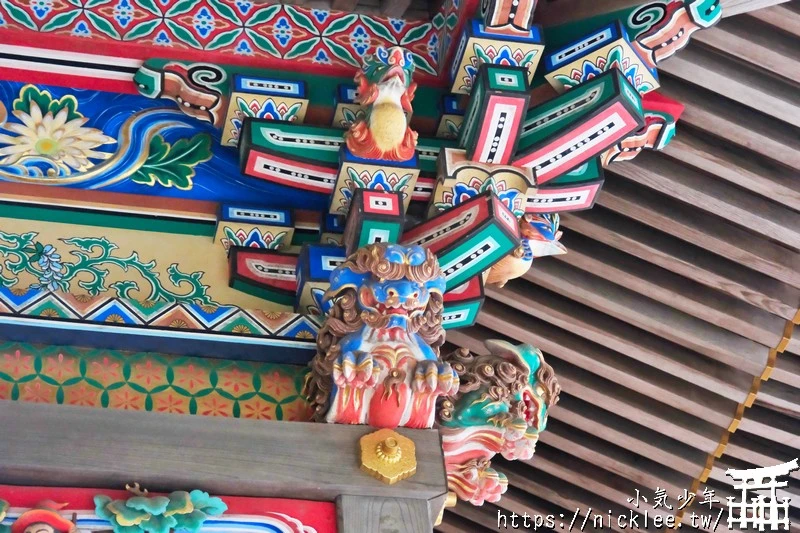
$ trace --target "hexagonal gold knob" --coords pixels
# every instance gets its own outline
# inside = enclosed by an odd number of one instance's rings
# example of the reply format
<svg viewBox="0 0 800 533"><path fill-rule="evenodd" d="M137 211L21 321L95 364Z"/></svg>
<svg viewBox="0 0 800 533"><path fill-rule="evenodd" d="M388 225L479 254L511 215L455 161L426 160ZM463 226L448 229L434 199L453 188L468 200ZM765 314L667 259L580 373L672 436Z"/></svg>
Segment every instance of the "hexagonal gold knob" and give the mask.
<svg viewBox="0 0 800 533"><path fill-rule="evenodd" d="M415 474L417 465L415 454L415 445L413 441L390 429L382 429L364 436L360 439L361 457L361 469L376 478L388 484L393 484Z"/></svg>

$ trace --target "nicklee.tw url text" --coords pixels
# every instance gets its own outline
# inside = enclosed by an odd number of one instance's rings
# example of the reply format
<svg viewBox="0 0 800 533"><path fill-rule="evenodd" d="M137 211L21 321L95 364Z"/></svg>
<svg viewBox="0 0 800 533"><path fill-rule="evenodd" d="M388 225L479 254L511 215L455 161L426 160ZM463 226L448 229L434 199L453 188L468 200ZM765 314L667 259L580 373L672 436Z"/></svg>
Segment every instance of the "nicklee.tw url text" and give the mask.
<svg viewBox="0 0 800 533"><path fill-rule="evenodd" d="M541 529L549 529L570 531L588 531L606 528L631 529L656 529L667 528L671 529L675 527L675 515L651 513L647 509L640 513L633 510L628 514L598 513L589 507L584 514L578 508L571 514L530 515L526 513L519 515L515 513L506 514L499 510L497 516L497 527L498 531L511 530L534 531ZM716 531L722 515L722 509L718 515L708 514L697 514L693 512L689 515L692 527ZM679 523L678 528L683 526Z"/></svg>

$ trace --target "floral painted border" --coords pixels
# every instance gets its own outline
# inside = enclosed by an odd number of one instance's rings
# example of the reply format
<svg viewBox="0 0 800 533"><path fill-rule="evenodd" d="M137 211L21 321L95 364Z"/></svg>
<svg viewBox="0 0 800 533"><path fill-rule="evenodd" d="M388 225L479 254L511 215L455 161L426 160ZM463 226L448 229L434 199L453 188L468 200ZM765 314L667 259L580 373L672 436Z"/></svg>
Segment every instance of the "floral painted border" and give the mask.
<svg viewBox="0 0 800 533"><path fill-rule="evenodd" d="M154 353L134 353L63 346L40 346L11 342L0 345L0 400L5 400L181 414L189 414L270 420L309 421L309 407L301 393L307 367L263 363L171 356Z"/></svg>
<svg viewBox="0 0 800 533"><path fill-rule="evenodd" d="M351 69L361 65L363 57L379 46L400 45L412 51L418 72L436 76L438 68L443 32L447 25L445 13L438 13L431 22L396 19L283 5L255 3L251 0L3 0L0 4L0 28L34 31L89 40L113 41L149 46L154 56L174 57L178 51L211 51L249 58L300 61L318 65Z"/></svg>

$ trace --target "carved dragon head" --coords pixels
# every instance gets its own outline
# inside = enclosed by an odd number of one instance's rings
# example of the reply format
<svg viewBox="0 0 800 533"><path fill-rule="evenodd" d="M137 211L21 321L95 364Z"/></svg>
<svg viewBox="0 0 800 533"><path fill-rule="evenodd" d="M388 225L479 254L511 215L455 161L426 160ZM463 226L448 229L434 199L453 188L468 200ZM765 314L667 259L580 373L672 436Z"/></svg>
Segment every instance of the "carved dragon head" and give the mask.
<svg viewBox="0 0 800 533"><path fill-rule="evenodd" d="M361 70L355 75L355 80L358 85L358 101L361 105L368 106L375 102L382 91L388 93L399 93L404 111L412 111L411 103L417 86L412 80L415 67L412 53L400 47L395 46L387 49L379 46L373 55L367 56Z"/></svg>

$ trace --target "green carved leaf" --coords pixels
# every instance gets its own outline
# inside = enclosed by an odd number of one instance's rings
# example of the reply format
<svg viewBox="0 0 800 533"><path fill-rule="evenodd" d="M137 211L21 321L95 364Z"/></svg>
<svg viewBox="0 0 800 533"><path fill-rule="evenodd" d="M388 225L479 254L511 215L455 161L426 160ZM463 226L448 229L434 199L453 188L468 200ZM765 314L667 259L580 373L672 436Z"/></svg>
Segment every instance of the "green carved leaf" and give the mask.
<svg viewBox="0 0 800 533"><path fill-rule="evenodd" d="M390 30L383 25L379 22L365 15L360 15L361 20L370 30L390 43L397 44L397 40Z"/></svg>
<svg viewBox="0 0 800 533"><path fill-rule="evenodd" d="M309 53L317 44L321 39L320 37L313 37L315 38L308 39L304 41L301 41L296 44L285 54L284 59L291 59L302 56Z"/></svg>
<svg viewBox="0 0 800 533"><path fill-rule="evenodd" d="M176 520L176 530L179 530L183 532L196 533L201 529L203 524L208 517L208 515L204 512L195 510L190 513L173 516Z"/></svg>
<svg viewBox="0 0 800 533"><path fill-rule="evenodd" d="M202 46L192 33L172 20L170 19L164 19L165 22L174 35L181 41L201 50Z"/></svg>
<svg viewBox="0 0 800 533"><path fill-rule="evenodd" d="M108 3L112 1L110 0L88 0L83 4L84 9L91 9Z"/></svg>
<svg viewBox="0 0 800 533"><path fill-rule="evenodd" d="M54 116L63 109L67 109L67 122L79 118L83 118L83 115L77 111L78 104L74 96L70 95L66 95L60 99L53 99L49 92L40 90L35 85L26 85L21 90L18 98L14 100L12 106L13 110L30 114L31 105L35 103L39 108L43 115L51 112Z"/></svg>
<svg viewBox="0 0 800 533"><path fill-rule="evenodd" d="M225 4L219 0L208 0L211 6L219 15L233 23L238 26L242 26L243 24L236 12L229 6Z"/></svg>
<svg viewBox="0 0 800 533"><path fill-rule="evenodd" d="M101 17L95 13L90 11L84 11L84 12L91 23L96 29L108 36L121 41L121 36L111 23Z"/></svg>
<svg viewBox="0 0 800 533"><path fill-rule="evenodd" d="M121 526L131 526L140 525L151 517L149 513L128 507L123 500L118 500L110 502L106 505L105 509L112 515L110 520L112 524L117 524Z"/></svg>
<svg viewBox="0 0 800 533"><path fill-rule="evenodd" d="M135 26L127 33L123 37L123 41L132 41L146 36L150 34L160 25L161 21L159 18L155 20L145 21Z"/></svg>
<svg viewBox="0 0 800 533"><path fill-rule="evenodd" d="M193 178L195 174L195 168L198 164L210 160L212 156L210 135L205 134L199 134L189 139L181 139L171 145L158 135L151 140L149 153L145 163L130 177L134 182L152 186L157 183L165 187L173 187L183 190L190 190L193 185Z"/></svg>
<svg viewBox="0 0 800 533"><path fill-rule="evenodd" d="M359 68L360 64L348 49L332 40L328 38L324 38L324 43L331 51L335 56L349 64Z"/></svg>
<svg viewBox="0 0 800 533"><path fill-rule="evenodd" d="M311 19L305 14L295 7L290 5L285 5L285 11L295 23L305 29L310 33L318 36L320 32Z"/></svg>
<svg viewBox="0 0 800 533"><path fill-rule="evenodd" d="M164 17L172 17L186 13L192 10L197 4L197 0L180 0L171 6L166 13Z"/></svg>
<svg viewBox="0 0 800 533"><path fill-rule="evenodd" d="M366 184L361 180L358 172L352 167L348 167L347 172L350 179L356 186L356 188L367 188Z"/></svg>
<svg viewBox="0 0 800 533"><path fill-rule="evenodd" d="M79 10L75 10L68 12L59 14L55 16L49 21L43 25L40 31L45 32L53 31L67 26L73 22L82 12Z"/></svg>
<svg viewBox="0 0 800 533"><path fill-rule="evenodd" d="M228 508L226 504L219 498L210 496L208 493L198 490L194 490L190 492L190 496L195 508L211 516L218 516L223 514Z"/></svg>
<svg viewBox="0 0 800 533"><path fill-rule="evenodd" d="M278 4L274 4L260 9L249 19L245 22L245 26L251 27L268 22L281 10L281 6Z"/></svg>
<svg viewBox="0 0 800 533"><path fill-rule="evenodd" d="M148 520L139 525L142 531L149 533L169 533L177 524L177 520L172 516L153 516Z"/></svg>
<svg viewBox="0 0 800 533"><path fill-rule="evenodd" d="M169 504L166 509L164 514L168 516L177 515L182 515L190 513L195 509L189 493L182 491L175 491L169 495Z"/></svg>
<svg viewBox="0 0 800 533"><path fill-rule="evenodd" d="M156 16L161 17L162 15L161 11L154 0L136 0L136 4L141 7L145 9Z"/></svg>
<svg viewBox="0 0 800 533"><path fill-rule="evenodd" d="M277 48L273 45L271 41L260 35L254 30L250 28L246 28L246 34L253 42L258 48L276 57L281 57L280 53Z"/></svg>
<svg viewBox="0 0 800 533"><path fill-rule="evenodd" d="M400 42L401 45L405 45L419 40L423 38L429 31L431 28L431 24L424 24L414 28L413 28L404 35Z"/></svg>
<svg viewBox="0 0 800 533"><path fill-rule="evenodd" d="M435 68L432 68L426 60L418 54L414 52L411 52L413 61L416 67L427 73L434 75L436 74Z"/></svg>
<svg viewBox="0 0 800 533"><path fill-rule="evenodd" d="M358 15L354 14L350 14L336 20L329 25L322 33L323 36L329 36L344 31L354 24L358 19Z"/></svg>
<svg viewBox="0 0 800 533"><path fill-rule="evenodd" d="M27 12L10 2L3 2L3 5L12 19L26 27L33 30L38 31L38 27Z"/></svg>
<svg viewBox="0 0 800 533"><path fill-rule="evenodd" d="M229 45L235 41L238 36L242 32L242 28L237 28L219 34L210 42L206 45L205 50L215 50Z"/></svg>
<svg viewBox="0 0 800 533"><path fill-rule="evenodd" d="M126 507L138 511L142 511L152 515L160 515L164 514L170 502L169 498L161 496L156 496L152 497L146 496L136 496L129 498L126 502Z"/></svg>

